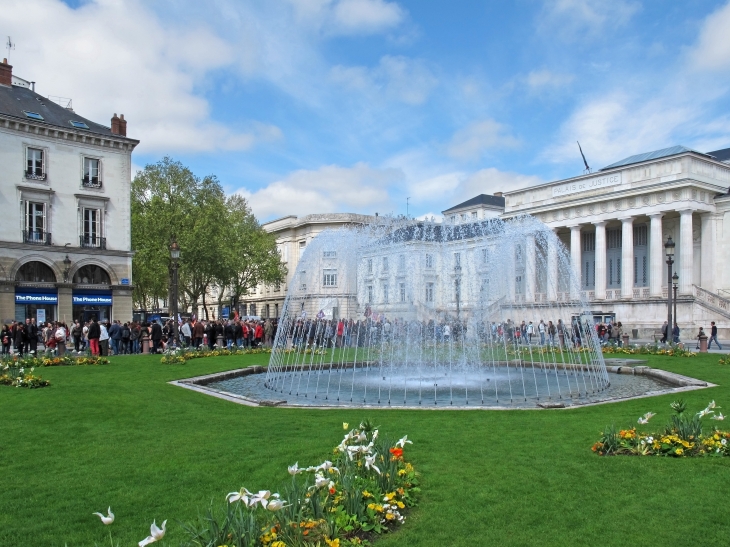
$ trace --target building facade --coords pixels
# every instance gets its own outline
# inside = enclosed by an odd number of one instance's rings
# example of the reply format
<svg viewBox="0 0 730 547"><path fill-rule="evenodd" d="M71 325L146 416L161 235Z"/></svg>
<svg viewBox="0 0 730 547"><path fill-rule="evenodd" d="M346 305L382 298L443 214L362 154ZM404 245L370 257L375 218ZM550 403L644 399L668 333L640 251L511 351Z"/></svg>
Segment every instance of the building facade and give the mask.
<svg viewBox="0 0 730 547"><path fill-rule="evenodd" d="M132 320L132 261L130 219L131 153L139 141L127 137L124 116L113 115L110 128L91 121L35 92L34 85L12 74L12 67L4 60L0 67L0 199L4 205L0 229L0 317L4 322L34 318L39 321L85 319L93 315L98 319Z"/></svg>
<svg viewBox="0 0 730 547"><path fill-rule="evenodd" d="M640 337L648 337L667 320L667 292L673 285L669 278L665 244L670 236L676 244L673 269L678 275L677 320L684 340L695 337L699 326L709 327L710 321L715 321L725 337L730 335L730 230L730 169L727 150L704 154L677 145L671 148L634 156L608 166L598 172L505 193L504 220L526 214L534 216L552 228L570 252L572 265L580 281L582 295L597 314L613 315L627 327L638 329ZM521 288L517 287L515 298L538 304L558 295L537 289L535 279L529 277ZM535 247L526 246L525 253L535 253Z"/></svg>

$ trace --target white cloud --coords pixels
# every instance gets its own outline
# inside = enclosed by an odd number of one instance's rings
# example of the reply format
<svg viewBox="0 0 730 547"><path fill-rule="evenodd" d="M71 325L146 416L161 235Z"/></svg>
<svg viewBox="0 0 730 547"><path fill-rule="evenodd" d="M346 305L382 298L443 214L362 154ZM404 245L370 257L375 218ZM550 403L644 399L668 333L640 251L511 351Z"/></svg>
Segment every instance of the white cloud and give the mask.
<svg viewBox="0 0 730 547"><path fill-rule="evenodd" d="M627 0L546 0L540 18L539 25L554 32L558 32L560 37L570 37L578 33L585 33L596 34L607 26L619 26L625 24L641 7L638 2Z"/></svg>
<svg viewBox="0 0 730 547"><path fill-rule="evenodd" d="M382 213L391 211L392 203L388 188L403 181L403 172L397 169L387 168L383 169L373 168L364 163L359 163L351 167L343 167L335 165L324 166L316 170L299 170L254 192L242 188L237 191L249 201L255 215L261 220L291 214L303 215L313 213L350 212L359 212L372 214L377 211Z"/></svg>
<svg viewBox="0 0 730 547"><path fill-rule="evenodd" d="M380 0L288 0L294 7L299 18L326 34L343 35L374 34L397 27L405 18L406 13L397 3Z"/></svg>
<svg viewBox="0 0 730 547"><path fill-rule="evenodd" d="M211 122L210 107L202 92L210 85L206 79L211 72L229 66L235 57L232 47L203 23L177 24L170 20L162 20L146 8L148 4L137 1L95 0L73 10L58 0L6 0L0 13L0 26L16 38L18 47L13 56L14 74L37 81L37 91L42 94L71 97L77 113L107 126L113 113L124 113L129 123L128 135L142 141L139 149L145 151L247 150L259 142L280 138L280 129L269 125L245 122L243 128ZM27 33L28 20L33 20L33 35Z"/></svg>
<svg viewBox="0 0 730 547"><path fill-rule="evenodd" d="M730 67L730 1L727 4L708 16L703 25L697 43L690 51L690 66L706 70L723 70Z"/></svg>
<svg viewBox="0 0 730 547"><path fill-rule="evenodd" d="M384 55L376 67L370 68L359 66L352 67L337 65L330 70L330 80L345 88L363 93L374 99L382 97L412 105L418 105L427 101L430 91L439 83L424 61L400 56Z"/></svg>
<svg viewBox="0 0 730 547"><path fill-rule="evenodd" d="M543 69L544 70L531 71L525 79L528 86L534 90L545 88L557 88L565 86L569 84L573 81L574 77L569 74L562 74Z"/></svg>
<svg viewBox="0 0 730 547"><path fill-rule="evenodd" d="M447 147L447 154L451 157L458 160L478 160L486 150L494 148L507 148L519 145L519 140L507 133L505 126L490 119L475 122L459 130L455 133Z"/></svg>

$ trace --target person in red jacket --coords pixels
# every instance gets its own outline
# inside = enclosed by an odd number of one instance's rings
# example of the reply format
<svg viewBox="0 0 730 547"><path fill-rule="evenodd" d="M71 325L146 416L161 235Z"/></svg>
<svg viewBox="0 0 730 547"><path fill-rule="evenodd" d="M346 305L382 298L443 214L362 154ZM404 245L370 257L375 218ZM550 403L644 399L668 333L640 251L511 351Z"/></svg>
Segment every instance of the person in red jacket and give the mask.
<svg viewBox="0 0 730 547"><path fill-rule="evenodd" d="M257 323L255 329L255 346L257 347L261 345L261 343L264 333L263 327L262 327L261 323Z"/></svg>
<svg viewBox="0 0 730 547"><path fill-rule="evenodd" d="M342 346L344 331L345 324L343 319L340 319L337 326L336 337L336 347L341 348Z"/></svg>

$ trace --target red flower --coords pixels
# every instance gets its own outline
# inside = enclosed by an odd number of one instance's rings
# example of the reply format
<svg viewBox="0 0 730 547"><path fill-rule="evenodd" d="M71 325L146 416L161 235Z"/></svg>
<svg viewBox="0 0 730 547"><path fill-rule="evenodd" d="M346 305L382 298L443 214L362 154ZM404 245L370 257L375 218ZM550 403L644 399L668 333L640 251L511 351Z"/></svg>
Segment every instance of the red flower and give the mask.
<svg viewBox="0 0 730 547"><path fill-rule="evenodd" d="M390 449L390 453L397 459L402 457L403 453L403 449L395 447Z"/></svg>
<svg viewBox="0 0 730 547"><path fill-rule="evenodd" d="M334 488L330 488L329 491L329 493L333 495L334 493L335 495L336 489Z"/></svg>

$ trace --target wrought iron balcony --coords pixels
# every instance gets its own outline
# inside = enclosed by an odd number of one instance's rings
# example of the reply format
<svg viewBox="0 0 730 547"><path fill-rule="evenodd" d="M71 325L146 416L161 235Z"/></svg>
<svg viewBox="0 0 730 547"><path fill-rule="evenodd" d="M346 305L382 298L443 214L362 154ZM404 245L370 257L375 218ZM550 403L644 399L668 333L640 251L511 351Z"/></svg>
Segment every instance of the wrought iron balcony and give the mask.
<svg viewBox="0 0 730 547"><path fill-rule="evenodd" d="M26 243L41 245L51 245L51 233L33 229L29 230L22 230L23 238L23 242Z"/></svg>
<svg viewBox="0 0 730 547"><path fill-rule="evenodd" d="M25 170L27 171L24 171L25 178L33 180L43 181L47 178L45 173L40 173L37 171L29 170Z"/></svg>
<svg viewBox="0 0 730 547"><path fill-rule="evenodd" d="M80 235L80 246L84 248L91 248L106 249L106 238L102 237L87 235Z"/></svg>
<svg viewBox="0 0 730 547"><path fill-rule="evenodd" d="M82 184L84 187L97 188L102 188L102 180L98 177L82 177Z"/></svg>

